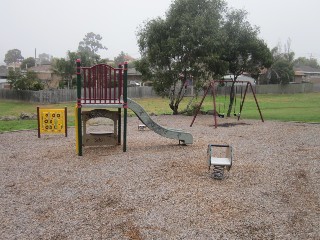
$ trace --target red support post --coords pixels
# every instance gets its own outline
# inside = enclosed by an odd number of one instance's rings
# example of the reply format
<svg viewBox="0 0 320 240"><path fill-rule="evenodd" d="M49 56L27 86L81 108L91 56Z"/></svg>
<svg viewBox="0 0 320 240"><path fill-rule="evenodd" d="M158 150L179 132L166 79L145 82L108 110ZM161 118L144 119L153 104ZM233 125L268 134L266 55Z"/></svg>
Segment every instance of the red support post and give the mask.
<svg viewBox="0 0 320 240"><path fill-rule="evenodd" d="M263 123L264 121L259 105L255 94L255 91L254 91L252 86L250 82L250 85L254 98L259 112L261 120L262 120Z"/></svg>
<svg viewBox="0 0 320 240"><path fill-rule="evenodd" d="M190 127L192 127L192 126L205 98L206 97L209 90L209 87L213 92L213 96L214 118L214 122L215 128L217 128L216 107L216 96L214 87L216 82L218 83L233 82L232 80L213 80L210 84L208 88L205 92L203 97L198 108L194 117L191 123ZM256 97L255 92L250 82L246 81L237 81L235 82L242 83L247 83L245 91L240 107L240 112L238 116L238 121L240 118L246 96L248 90L249 84L254 97L262 122L264 122L264 121L258 102Z"/></svg>
<svg viewBox="0 0 320 240"><path fill-rule="evenodd" d="M205 93L200 103L199 107L198 107L195 115L190 126L191 128L199 112L203 102L206 96L211 85L211 82L210 84L206 91L205 92Z"/></svg>

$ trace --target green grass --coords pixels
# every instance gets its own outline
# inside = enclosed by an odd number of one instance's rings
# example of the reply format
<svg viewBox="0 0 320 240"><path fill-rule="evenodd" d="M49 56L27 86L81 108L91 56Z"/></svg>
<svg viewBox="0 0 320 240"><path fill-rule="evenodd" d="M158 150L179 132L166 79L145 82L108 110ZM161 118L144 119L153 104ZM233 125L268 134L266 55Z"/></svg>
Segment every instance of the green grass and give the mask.
<svg viewBox="0 0 320 240"><path fill-rule="evenodd" d="M148 98L134 99L137 103L141 105L149 114L152 113L159 115L170 114L172 114L172 111L169 106L169 101L167 98L163 98L159 97L160 98ZM179 106L179 109L183 110L182 109L186 108L187 105L190 98L185 98ZM130 110L129 109L128 114L134 116L135 114Z"/></svg>
<svg viewBox="0 0 320 240"><path fill-rule="evenodd" d="M263 116L265 120L293 121L304 122L316 122L320 123L320 93L309 93L307 94L292 94L272 95L274 94L257 95L258 100ZM66 106L68 109L68 126L74 126L74 102L69 103L57 104L39 105L34 103L30 103L14 101L1 100L0 105L0 117L7 116L14 116L18 117L22 112L36 114L37 110L36 111L37 106L44 108L63 108ZM134 99L149 113L154 113L158 115L165 114L173 114L168 104L169 103L168 99L162 98L158 98L152 98ZM37 120L13 120L11 121L0 121L0 132L27 129L37 129ZM243 119L259 119L260 117L252 94L247 94L243 110L241 115ZM213 110L213 100L211 96L207 96L203 104L203 110ZM217 101L217 110L220 104L220 112L223 112L224 106L227 107L227 103L224 96L218 96ZM179 106L180 110L185 108L190 98L186 98ZM236 108L236 113L239 112L240 106L240 99L238 96ZM200 102L202 97L198 97L194 102ZM128 112L129 116L134 116L133 112L129 110Z"/></svg>
<svg viewBox="0 0 320 240"><path fill-rule="evenodd" d="M19 117L21 113L37 114L37 106L44 108L62 108L67 107L68 122L68 126L74 126L74 109L75 103L53 104L40 105L35 103L32 103L16 101L1 100L0 105L0 117L6 116L10 116ZM19 130L30 129L37 129L37 120L17 120L5 121L1 120L0 123L0 132Z"/></svg>
<svg viewBox="0 0 320 240"><path fill-rule="evenodd" d="M307 94L289 94L275 95L271 94L257 95L258 102L264 119L267 120L292 121L307 122L320 122L320 93L309 93ZM252 94L248 94L245 100L244 105L241 116L245 119L260 119L260 117L254 98ZM205 110L213 109L212 96L206 98L203 104ZM227 109L227 104L228 103L224 104L225 99L223 95L217 98L217 110L220 103L220 112L224 110L224 105L225 105ZM238 98L235 113L238 113L240 109L240 98ZM234 112L233 108L232 113Z"/></svg>
<svg viewBox="0 0 320 240"><path fill-rule="evenodd" d="M0 121L0 134L1 132L18 130L27 129L35 129L37 128L37 124L36 120L13 120L11 121Z"/></svg>

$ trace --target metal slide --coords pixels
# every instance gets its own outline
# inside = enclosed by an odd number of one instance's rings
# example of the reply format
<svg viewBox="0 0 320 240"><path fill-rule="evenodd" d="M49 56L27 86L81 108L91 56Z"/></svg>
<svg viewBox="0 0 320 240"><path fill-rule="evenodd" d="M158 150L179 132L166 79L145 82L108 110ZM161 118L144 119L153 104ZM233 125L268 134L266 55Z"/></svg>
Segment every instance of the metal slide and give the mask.
<svg viewBox="0 0 320 240"><path fill-rule="evenodd" d="M128 108L130 108L145 125L150 129L160 135L167 138L179 140L179 144L181 142L184 144L192 144L193 142L193 136L189 133L185 132L181 130L175 129L166 128L160 125L153 121L143 108L143 107L134 101L128 98L127 100Z"/></svg>

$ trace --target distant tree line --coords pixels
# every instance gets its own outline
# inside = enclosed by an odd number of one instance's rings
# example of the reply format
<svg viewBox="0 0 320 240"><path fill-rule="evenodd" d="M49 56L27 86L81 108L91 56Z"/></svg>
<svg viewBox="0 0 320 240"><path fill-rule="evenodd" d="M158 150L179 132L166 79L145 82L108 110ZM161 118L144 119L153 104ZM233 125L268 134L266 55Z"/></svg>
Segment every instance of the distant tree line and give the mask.
<svg viewBox="0 0 320 240"><path fill-rule="evenodd" d="M5 63L8 65L12 63L20 63L20 69L10 68L9 71L8 79L13 89L24 90L39 90L43 89L43 85L37 77L37 75L28 69L35 66L37 61L41 64L51 64L51 67L54 73L62 77L59 87L62 88L71 88L75 87L75 75L76 71L75 66L76 59L81 59L82 66L90 66L101 63L107 63L115 67L124 62L128 56L128 54L122 51L118 56L114 58L114 62L107 59L102 59L98 51L107 50L107 48L101 44L102 37L98 34L89 31L79 43L77 51L68 51L65 58L51 58L49 54L44 53L40 54L38 60L32 57L24 58L19 49L15 49L9 50L5 56ZM21 70L26 70L26 72L21 72ZM131 67L132 63L130 63Z"/></svg>

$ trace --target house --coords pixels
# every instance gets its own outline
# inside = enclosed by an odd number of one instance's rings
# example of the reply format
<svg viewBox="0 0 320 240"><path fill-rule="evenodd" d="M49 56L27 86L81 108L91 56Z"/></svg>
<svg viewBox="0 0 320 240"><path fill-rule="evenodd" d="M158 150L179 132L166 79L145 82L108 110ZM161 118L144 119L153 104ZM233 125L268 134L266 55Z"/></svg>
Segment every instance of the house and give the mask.
<svg viewBox="0 0 320 240"><path fill-rule="evenodd" d="M10 85L7 80L8 79L0 79L0 89L10 89Z"/></svg>
<svg viewBox="0 0 320 240"><path fill-rule="evenodd" d="M58 88L61 77L56 74L55 75L51 69L51 65L39 65L41 66L37 66L33 67L27 69L30 71L34 71L37 75L37 77L41 80L44 85L46 89ZM0 89L10 89L11 87L7 80L8 73L10 69L19 69L20 71L20 64L14 63L13 63L6 66L0 66ZM22 74L26 72L25 70L20 72L22 72Z"/></svg>
<svg viewBox="0 0 320 240"><path fill-rule="evenodd" d="M301 83L306 81L304 80L306 76L304 72L302 71L295 71L294 82L295 83Z"/></svg>
<svg viewBox="0 0 320 240"><path fill-rule="evenodd" d="M237 78L237 81L241 82L242 81L250 82L252 84L250 85L255 85L256 82L255 79L249 76L246 75L248 74L241 74L243 75L239 75ZM224 76L223 76L222 80L233 80L234 78L234 76L232 75L226 75Z"/></svg>
<svg viewBox="0 0 320 240"><path fill-rule="evenodd" d="M128 76L127 74L128 83L133 82L138 83L141 87L142 83L141 85L142 79L142 74L134 68L128 68L128 73L127 71Z"/></svg>
<svg viewBox="0 0 320 240"><path fill-rule="evenodd" d="M297 83L307 82L310 83L320 83L320 69L314 68L307 66L302 66L298 67L295 67L294 69L295 75L294 82Z"/></svg>
<svg viewBox="0 0 320 240"><path fill-rule="evenodd" d="M3 65L4 66L0 66L0 89L10 89L10 84L9 84L7 79L8 71L7 67Z"/></svg>
<svg viewBox="0 0 320 240"><path fill-rule="evenodd" d="M37 77L41 80L44 85L45 89L55 89L59 87L59 83L61 80L61 76L58 75L54 73L51 67L51 65L39 65L27 69L30 71L34 71L37 75Z"/></svg>
<svg viewBox="0 0 320 240"><path fill-rule="evenodd" d="M13 63L9 63L6 67L9 71L10 69L13 70L20 70L21 68L21 62L15 62Z"/></svg>

